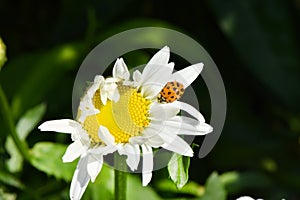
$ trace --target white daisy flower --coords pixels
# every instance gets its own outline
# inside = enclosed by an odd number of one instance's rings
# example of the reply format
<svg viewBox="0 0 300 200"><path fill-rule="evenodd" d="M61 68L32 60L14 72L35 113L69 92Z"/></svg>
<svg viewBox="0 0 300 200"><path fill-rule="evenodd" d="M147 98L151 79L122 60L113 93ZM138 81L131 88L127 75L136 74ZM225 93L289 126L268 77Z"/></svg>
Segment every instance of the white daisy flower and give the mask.
<svg viewBox="0 0 300 200"><path fill-rule="evenodd" d="M53 131L57 132L70 133L74 142L68 147L63 158L63 162L71 162L80 156L80 158L72 180L70 194L71 199L80 199L82 196L90 180L93 182L101 170L103 162L103 155L109 154L116 151L120 154L127 156L126 162L132 171L137 170L142 154L142 183L144 187L149 183L152 177L153 165L153 153L152 148L163 148L181 155L193 157L193 149L178 135L204 135L212 131L212 127L205 122L204 118L198 110L186 103L178 101L183 92L199 75L203 67L202 63L195 64L177 72L173 73L174 63L169 63L170 51L168 47L164 47L159 52L154 55L144 68L143 72L135 71L131 80L127 67L122 58L117 59L112 72L113 77L109 78L105 78L101 76L96 76L93 84L87 91L81 101L78 111L78 117L76 121L67 119L48 121L42 124L39 129L43 131ZM177 115L182 110L190 114L193 118Z"/></svg>

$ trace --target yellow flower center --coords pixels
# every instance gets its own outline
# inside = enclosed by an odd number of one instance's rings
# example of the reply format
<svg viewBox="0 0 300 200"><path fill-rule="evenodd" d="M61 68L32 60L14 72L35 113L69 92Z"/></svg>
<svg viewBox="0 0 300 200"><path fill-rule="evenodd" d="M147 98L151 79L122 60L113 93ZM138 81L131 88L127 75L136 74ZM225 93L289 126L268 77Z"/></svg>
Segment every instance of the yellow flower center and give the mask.
<svg viewBox="0 0 300 200"><path fill-rule="evenodd" d="M144 129L144 128L148 126L150 122L149 117L149 106L151 102L143 97L136 89L129 86L118 85L118 89L120 96L119 102L115 102L108 100L106 104L107 105L103 105L100 98L100 91L98 90L95 94L93 98L93 103L96 108L100 110L100 113L86 117L86 118L83 124L84 128L90 136L93 143L100 143L101 141L98 135L98 130L101 125L106 127L114 137L116 143L128 143L130 137L140 135Z"/></svg>

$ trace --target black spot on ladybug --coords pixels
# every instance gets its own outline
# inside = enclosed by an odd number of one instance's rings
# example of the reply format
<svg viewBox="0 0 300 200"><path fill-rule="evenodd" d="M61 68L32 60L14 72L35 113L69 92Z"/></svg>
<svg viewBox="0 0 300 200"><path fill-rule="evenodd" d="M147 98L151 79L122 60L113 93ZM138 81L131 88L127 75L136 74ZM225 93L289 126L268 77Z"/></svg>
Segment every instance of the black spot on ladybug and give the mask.
<svg viewBox="0 0 300 200"><path fill-rule="evenodd" d="M181 88L181 92L184 92L184 88Z"/></svg>
<svg viewBox="0 0 300 200"><path fill-rule="evenodd" d="M169 97L172 99L174 99L174 96Z"/></svg>
<svg viewBox="0 0 300 200"><path fill-rule="evenodd" d="M179 95L181 93L178 91L177 90L176 95Z"/></svg>
<svg viewBox="0 0 300 200"><path fill-rule="evenodd" d="M178 88L180 85L177 81L176 84Z"/></svg>
<svg viewBox="0 0 300 200"><path fill-rule="evenodd" d="M170 93L172 92L168 92L168 95L172 94Z"/></svg>
<svg viewBox="0 0 300 200"><path fill-rule="evenodd" d="M175 85L174 82L171 82L171 85L174 86Z"/></svg>
<svg viewBox="0 0 300 200"><path fill-rule="evenodd" d="M168 89L170 89L170 86L165 87Z"/></svg>

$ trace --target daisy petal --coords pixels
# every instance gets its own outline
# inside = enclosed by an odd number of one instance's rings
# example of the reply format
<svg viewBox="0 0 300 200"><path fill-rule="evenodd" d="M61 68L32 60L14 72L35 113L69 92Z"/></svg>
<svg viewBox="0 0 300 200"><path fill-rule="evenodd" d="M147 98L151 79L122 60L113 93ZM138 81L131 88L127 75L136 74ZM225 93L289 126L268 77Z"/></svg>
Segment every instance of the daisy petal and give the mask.
<svg viewBox="0 0 300 200"><path fill-rule="evenodd" d="M63 157L62 156L63 162L71 162L73 161L80 156L85 152L85 150L83 146L79 140L76 140L76 141L69 145Z"/></svg>
<svg viewBox="0 0 300 200"><path fill-rule="evenodd" d="M202 114L196 109L192 106L186 103L178 101L176 101L176 105L177 103L178 105L180 108L180 109L185 111L191 115L191 116L195 117L198 121L203 122L205 122L205 120Z"/></svg>
<svg viewBox="0 0 300 200"><path fill-rule="evenodd" d="M168 64L168 63L170 56L170 48L167 46L164 47L155 54L150 60L146 66L143 72L144 73L148 73L150 71L147 67L148 64Z"/></svg>
<svg viewBox="0 0 300 200"><path fill-rule="evenodd" d="M150 182L152 177L153 163L153 155L152 148L144 144L142 146L141 144L143 155L143 159L142 176L142 184L143 186L147 186L149 182Z"/></svg>
<svg viewBox="0 0 300 200"><path fill-rule="evenodd" d="M91 149L90 148L89 153L99 155L99 154L104 155L105 155L115 152L117 150L117 146L115 145L110 145L106 146L100 146L96 148Z"/></svg>
<svg viewBox="0 0 300 200"><path fill-rule="evenodd" d="M139 145L144 144L147 140L147 138L143 136L136 136L129 138L129 143L134 144L138 144Z"/></svg>
<svg viewBox="0 0 300 200"><path fill-rule="evenodd" d="M118 58L113 68L113 77L115 78L119 78L124 80L128 80L130 76L128 69L123 59L122 58Z"/></svg>
<svg viewBox="0 0 300 200"><path fill-rule="evenodd" d="M174 137L173 133L169 133L165 132L165 133L160 135L165 142L162 146L164 148L170 151L177 153L181 155L192 157L193 157L193 151L189 145L181 138L178 136L176 136Z"/></svg>
<svg viewBox="0 0 300 200"><path fill-rule="evenodd" d="M142 86L142 95L150 99L157 96L158 94L170 79L170 77L174 67L174 63L170 63L165 65L153 64L151 66L152 69L149 73L145 74L143 73L140 82L140 86Z"/></svg>
<svg viewBox="0 0 300 200"><path fill-rule="evenodd" d="M115 142L114 138L106 127L102 126L100 126L98 131L98 135L101 141L102 141L106 144L108 145L112 145L113 147L114 143L114 140Z"/></svg>
<svg viewBox="0 0 300 200"><path fill-rule="evenodd" d="M151 127L157 129L158 132L159 130L159 133L167 131L180 135L204 135L209 133L213 130L211 126L210 125L203 122L200 122L194 119L188 117L182 116L176 116L174 117L164 121L160 121L152 120L152 124Z"/></svg>
<svg viewBox="0 0 300 200"><path fill-rule="evenodd" d="M139 136L131 137L129 140L130 143L133 144L137 144L139 145L146 144L154 148L157 148L161 146L164 142L158 134L156 134L148 135L147 132L151 132L152 131L156 132L156 130L152 130L148 128L147 130L145 129L143 133L143 136Z"/></svg>
<svg viewBox="0 0 300 200"><path fill-rule="evenodd" d="M137 169L140 159L140 152L139 145L135 144L130 144L128 143L123 146L123 153L128 156L127 157L126 161L131 170L133 171Z"/></svg>
<svg viewBox="0 0 300 200"><path fill-rule="evenodd" d="M141 72L139 70L135 70L133 73L133 78L134 82L139 82L141 78Z"/></svg>
<svg viewBox="0 0 300 200"><path fill-rule="evenodd" d="M78 131L78 127L81 127L81 125L77 122L73 120L67 119L63 119L59 120L55 120L47 121L42 124L38 127L41 131L51 131L65 133L77 133Z"/></svg>
<svg viewBox="0 0 300 200"><path fill-rule="evenodd" d="M103 162L103 156L101 155L90 155L88 158L87 171L90 176L92 182L96 181L95 180L102 168Z"/></svg>
<svg viewBox="0 0 300 200"><path fill-rule="evenodd" d="M76 169L73 176L70 189L70 196L71 200L80 200L90 180L90 178L88 174L86 169L87 161L87 157L85 156L86 157L81 157L79 161Z"/></svg>
<svg viewBox="0 0 300 200"><path fill-rule="evenodd" d="M98 90L101 84L104 80L104 77L99 75L97 75L96 77L95 75L94 81L92 85L88 90L87 93L90 98L92 98L97 90Z"/></svg>
<svg viewBox="0 0 300 200"><path fill-rule="evenodd" d="M203 63L198 63L185 68L172 74L171 79L171 81L176 81L182 83L184 86L184 88L187 88L198 76L201 72L203 68Z"/></svg>
<svg viewBox="0 0 300 200"><path fill-rule="evenodd" d="M178 105L174 103L160 104L162 103L153 102L155 103L152 103L149 111L149 115L151 119L156 119L161 120L168 119L168 118L176 116L179 113L180 109Z"/></svg>
<svg viewBox="0 0 300 200"><path fill-rule="evenodd" d="M116 88L113 93L111 99L112 100L115 102L118 102L120 98L120 95L118 89Z"/></svg>
<svg viewBox="0 0 300 200"><path fill-rule="evenodd" d="M102 105L106 105L107 100L108 96L107 92L104 90L100 90L100 94L101 102L104 104Z"/></svg>
<svg viewBox="0 0 300 200"><path fill-rule="evenodd" d="M150 127L146 129L145 129L143 133L143 136L146 140L143 142L149 146L154 147L152 148L157 148L161 146L164 142L161 137L159 137L158 131Z"/></svg>
<svg viewBox="0 0 300 200"><path fill-rule="evenodd" d="M80 103L79 107L80 113L80 115L78 121L82 123L84 122L87 116L98 114L100 111L94 107L92 100L92 97L89 97L88 93L87 96L86 94Z"/></svg>

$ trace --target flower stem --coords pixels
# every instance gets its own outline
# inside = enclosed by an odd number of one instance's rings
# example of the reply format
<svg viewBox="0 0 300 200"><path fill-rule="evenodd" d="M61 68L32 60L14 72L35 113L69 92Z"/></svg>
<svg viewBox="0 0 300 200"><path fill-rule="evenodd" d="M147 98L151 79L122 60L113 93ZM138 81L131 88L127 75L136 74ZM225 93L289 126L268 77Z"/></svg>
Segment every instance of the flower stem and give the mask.
<svg viewBox="0 0 300 200"><path fill-rule="evenodd" d="M115 200L126 200L126 196L127 180L127 173L123 171L125 171L127 166L124 159L119 155L117 154L115 154L115 167L116 165L115 172Z"/></svg>
<svg viewBox="0 0 300 200"><path fill-rule="evenodd" d="M19 139L19 137L16 131L13 118L12 113L9 106L6 96L0 84L0 113L2 113L4 125L5 125L10 134L20 153L24 158L25 160L29 161L30 159L29 151L28 148L27 143Z"/></svg>

